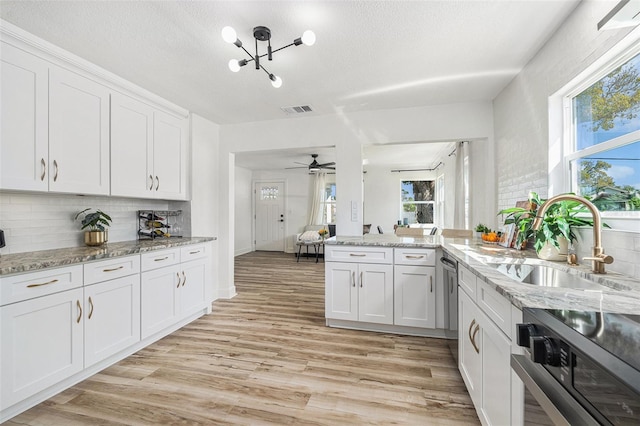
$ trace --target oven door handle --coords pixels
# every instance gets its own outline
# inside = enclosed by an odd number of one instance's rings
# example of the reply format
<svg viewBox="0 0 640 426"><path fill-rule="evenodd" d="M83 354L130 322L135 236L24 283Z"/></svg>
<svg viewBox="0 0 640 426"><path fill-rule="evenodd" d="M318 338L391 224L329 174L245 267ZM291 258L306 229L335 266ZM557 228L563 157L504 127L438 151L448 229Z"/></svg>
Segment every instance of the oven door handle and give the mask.
<svg viewBox="0 0 640 426"><path fill-rule="evenodd" d="M585 426L590 425L598 426L600 423L595 420L575 399L542 365L532 362L529 358L524 355L512 354L510 363L512 369L519 376L527 390L528 390L555 425L566 425L568 426L580 424Z"/></svg>

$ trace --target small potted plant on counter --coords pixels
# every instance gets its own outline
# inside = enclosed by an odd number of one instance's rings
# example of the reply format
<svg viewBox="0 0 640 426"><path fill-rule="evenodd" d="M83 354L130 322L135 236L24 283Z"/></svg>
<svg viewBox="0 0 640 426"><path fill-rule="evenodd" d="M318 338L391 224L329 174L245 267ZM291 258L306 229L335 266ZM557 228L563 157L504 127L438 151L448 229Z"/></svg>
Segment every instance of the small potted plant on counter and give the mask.
<svg viewBox="0 0 640 426"><path fill-rule="evenodd" d="M483 234L491 232L490 228L489 228L485 225L481 223L479 223L474 229L475 232L475 236L479 239L481 239Z"/></svg>
<svg viewBox="0 0 640 426"><path fill-rule="evenodd" d="M537 193L533 192L529 195L529 208L515 207L502 210L497 214L506 214L505 224L515 223L517 234L516 247L523 247L529 239L534 238L534 248L541 259L559 261L567 259L568 247L569 242L575 241L576 236L573 230L575 227L588 226L593 226L593 220L580 214L589 212L584 205L576 201L568 200L558 202L548 207L539 230L534 231L532 228L539 206L543 205L545 201L539 197ZM609 227L605 223L603 226Z"/></svg>
<svg viewBox="0 0 640 426"><path fill-rule="evenodd" d="M78 220L82 215L81 229L85 230L84 239L86 246L100 246L108 241L108 231L106 228L110 226L112 220L109 215L99 210L90 213L91 207L77 213L74 220Z"/></svg>

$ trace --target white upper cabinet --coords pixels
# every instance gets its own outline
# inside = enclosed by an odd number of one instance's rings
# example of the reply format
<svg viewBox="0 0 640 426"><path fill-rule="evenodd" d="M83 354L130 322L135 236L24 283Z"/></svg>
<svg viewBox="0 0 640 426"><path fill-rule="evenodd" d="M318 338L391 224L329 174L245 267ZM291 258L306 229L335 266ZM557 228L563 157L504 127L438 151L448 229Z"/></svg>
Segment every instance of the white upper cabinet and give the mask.
<svg viewBox="0 0 640 426"><path fill-rule="evenodd" d="M146 104L114 92L111 103L111 194L121 196L150 198L154 184L153 171L153 108Z"/></svg>
<svg viewBox="0 0 640 426"><path fill-rule="evenodd" d="M49 190L59 192L106 195L110 193L109 172L109 89L93 81L61 68L50 67L49 90Z"/></svg>
<svg viewBox="0 0 640 426"><path fill-rule="evenodd" d="M188 132L188 123L186 119L176 117L157 110L144 103L114 92L111 107L111 195L147 198L176 199L181 200L186 198L186 163Z"/></svg>
<svg viewBox="0 0 640 426"><path fill-rule="evenodd" d="M0 75L1 85L0 94L0 189L48 191L48 63L2 41L0 48L2 52L0 59Z"/></svg>

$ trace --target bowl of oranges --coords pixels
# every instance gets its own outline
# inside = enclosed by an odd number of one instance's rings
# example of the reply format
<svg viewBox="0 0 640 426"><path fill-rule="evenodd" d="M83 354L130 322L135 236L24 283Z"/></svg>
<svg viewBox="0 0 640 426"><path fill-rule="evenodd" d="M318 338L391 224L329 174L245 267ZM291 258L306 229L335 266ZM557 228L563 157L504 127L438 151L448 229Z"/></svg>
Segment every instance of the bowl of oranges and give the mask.
<svg viewBox="0 0 640 426"><path fill-rule="evenodd" d="M500 240L500 233L490 230L488 232L484 232L481 236L483 243L488 244L497 244Z"/></svg>

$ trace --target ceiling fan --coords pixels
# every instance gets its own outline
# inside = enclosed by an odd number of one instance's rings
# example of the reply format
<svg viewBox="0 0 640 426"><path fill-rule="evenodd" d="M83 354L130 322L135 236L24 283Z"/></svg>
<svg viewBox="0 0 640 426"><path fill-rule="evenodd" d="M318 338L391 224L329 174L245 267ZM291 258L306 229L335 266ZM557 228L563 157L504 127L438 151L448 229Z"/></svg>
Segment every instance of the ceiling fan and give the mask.
<svg viewBox="0 0 640 426"><path fill-rule="evenodd" d="M312 158L313 159L311 163L307 165L308 164L297 162L293 163L304 165L304 167L290 167L286 169L308 168L310 173L316 173L324 169L335 170L335 162L330 162L321 164L317 162L318 154L311 154Z"/></svg>

